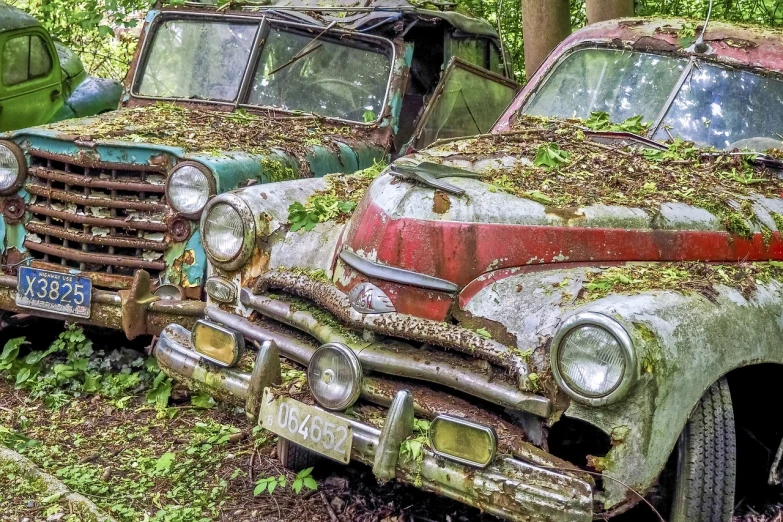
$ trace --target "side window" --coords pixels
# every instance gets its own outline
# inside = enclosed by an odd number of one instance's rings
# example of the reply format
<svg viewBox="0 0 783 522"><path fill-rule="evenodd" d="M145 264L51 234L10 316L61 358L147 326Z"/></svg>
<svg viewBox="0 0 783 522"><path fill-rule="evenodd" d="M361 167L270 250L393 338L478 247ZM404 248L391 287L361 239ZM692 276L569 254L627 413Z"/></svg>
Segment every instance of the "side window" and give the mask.
<svg viewBox="0 0 783 522"><path fill-rule="evenodd" d="M39 35L24 35L13 37L6 41L2 51L2 75L3 83L7 86L13 86L37 78L44 77L52 71L52 59L45 41Z"/></svg>
<svg viewBox="0 0 783 522"><path fill-rule="evenodd" d="M450 64L425 111L414 135L413 147L417 149L423 148L439 139L470 136L489 132L494 124L514 98L519 87L516 83L501 76L455 59Z"/></svg>
<svg viewBox="0 0 783 522"><path fill-rule="evenodd" d="M457 58L481 68L486 69L505 76L505 71L502 54L496 42L488 38L469 35L463 35L457 32L446 35L445 58L447 62L453 58Z"/></svg>

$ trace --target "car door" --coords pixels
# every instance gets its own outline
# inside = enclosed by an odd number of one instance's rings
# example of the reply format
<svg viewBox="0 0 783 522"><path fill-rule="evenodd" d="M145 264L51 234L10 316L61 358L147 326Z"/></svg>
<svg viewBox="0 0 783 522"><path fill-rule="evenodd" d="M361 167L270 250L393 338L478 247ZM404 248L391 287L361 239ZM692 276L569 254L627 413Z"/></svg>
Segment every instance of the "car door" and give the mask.
<svg viewBox="0 0 783 522"><path fill-rule="evenodd" d="M469 63L459 58L452 58L435 91L427 104L414 133L411 144L413 148L417 150L427 146L440 139L465 137L489 132L494 124L514 98L520 86L515 82L505 77Z"/></svg>
<svg viewBox="0 0 783 522"><path fill-rule="evenodd" d="M48 122L61 106L63 102L61 71L55 50L50 38L39 27L5 33L0 38L0 131L37 125Z"/></svg>

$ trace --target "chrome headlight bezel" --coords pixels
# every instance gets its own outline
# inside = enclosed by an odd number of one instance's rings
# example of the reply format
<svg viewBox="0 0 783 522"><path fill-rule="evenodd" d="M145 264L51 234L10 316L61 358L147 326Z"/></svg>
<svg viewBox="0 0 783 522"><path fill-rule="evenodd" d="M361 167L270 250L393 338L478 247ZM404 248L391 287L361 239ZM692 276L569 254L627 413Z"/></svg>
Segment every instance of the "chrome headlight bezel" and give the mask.
<svg viewBox="0 0 783 522"><path fill-rule="evenodd" d="M210 200L202 212L200 227L202 245L206 254L213 265L227 271L234 271L240 269L251 257L255 243L256 227L254 214L246 202L236 194L226 193ZM236 255L229 259L220 259L215 257L214 253L210 251L207 238L208 229L206 223L212 209L219 204L226 204L238 212L243 224L243 234L242 245Z"/></svg>
<svg viewBox="0 0 783 522"><path fill-rule="evenodd" d="M359 398L361 393L363 377L363 372L361 364L355 352L348 347L340 343L327 343L316 350L311 358L306 372L308 384L311 393L318 404L327 409L333 411L342 411L353 405ZM335 353L344 358L347 364L347 369L351 376L351 387L348 394L340 400L335 402L331 402L320 396L318 392L314 388L314 384L318 378L315 372L316 371L315 364L323 354L330 352Z"/></svg>
<svg viewBox="0 0 783 522"><path fill-rule="evenodd" d="M616 403L627 395L637 380L639 372L637 354L630 336L624 327L613 319L603 314L592 312L582 312L571 317L563 323L553 338L550 355L550 364L554 378L558 386L568 395L577 402L592 406L603 406ZM562 343L568 334L575 329L584 326L590 326L604 329L616 339L622 351L625 364L623 374L618 385L607 394L599 397L585 395L568 384L561 371L559 359Z"/></svg>
<svg viewBox="0 0 783 522"><path fill-rule="evenodd" d="M0 140L0 147L5 147L14 157L18 166L15 180L11 184L4 188L0 188L0 195L10 195L15 193L24 185L28 172L27 160L23 151L17 144L11 141L4 140Z"/></svg>
<svg viewBox="0 0 783 522"><path fill-rule="evenodd" d="M177 164L169 173L167 177L165 190L167 202L170 206L177 214L190 219L196 219L200 217L208 205L210 200L216 195L216 183L214 175L209 168L200 163L193 161L185 161ZM177 207L170 191L173 178L185 168L194 168L200 172L206 180L207 188L206 200L203 206L196 210L183 210Z"/></svg>

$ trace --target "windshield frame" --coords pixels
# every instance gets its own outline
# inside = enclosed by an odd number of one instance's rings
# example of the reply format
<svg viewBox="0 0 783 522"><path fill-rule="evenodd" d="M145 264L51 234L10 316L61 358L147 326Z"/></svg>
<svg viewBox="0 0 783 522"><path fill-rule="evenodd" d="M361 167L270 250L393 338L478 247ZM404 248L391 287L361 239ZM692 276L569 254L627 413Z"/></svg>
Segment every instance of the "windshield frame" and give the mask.
<svg viewBox="0 0 783 522"><path fill-rule="evenodd" d="M140 50L138 62L133 73L129 95L136 99L153 101L194 104L217 105L234 109L241 108L251 111L262 111L294 115L314 116L328 120L370 127L380 124L385 116L396 71L395 64L398 57L398 47L387 38L334 28L324 32L325 26L269 18L266 14L262 16L174 11L160 12L149 26ZM319 39L327 39L351 47L362 47L348 42L355 41L365 42L390 59L390 71L381 105L382 109L375 120L368 122L347 119L315 113L284 109L279 107L248 104L247 100L259 57L263 49L266 38L273 26L299 34L304 33L314 38L323 32ZM163 23L173 20L192 20L201 21L254 23L257 27L248 61L243 72L237 96L234 101L191 98L149 96L138 93L149 56L159 29Z"/></svg>

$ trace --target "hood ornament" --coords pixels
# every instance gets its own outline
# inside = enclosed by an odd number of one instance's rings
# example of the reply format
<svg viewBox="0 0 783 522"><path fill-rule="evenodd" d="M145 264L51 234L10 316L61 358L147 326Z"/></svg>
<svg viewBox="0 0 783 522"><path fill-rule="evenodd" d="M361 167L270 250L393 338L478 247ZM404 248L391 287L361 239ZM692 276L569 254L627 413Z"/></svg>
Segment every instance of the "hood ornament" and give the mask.
<svg viewBox="0 0 783 522"><path fill-rule="evenodd" d="M354 287L348 295L351 307L358 312L366 314L379 314L383 313L396 312L396 309L387 294L375 285L365 282Z"/></svg>

